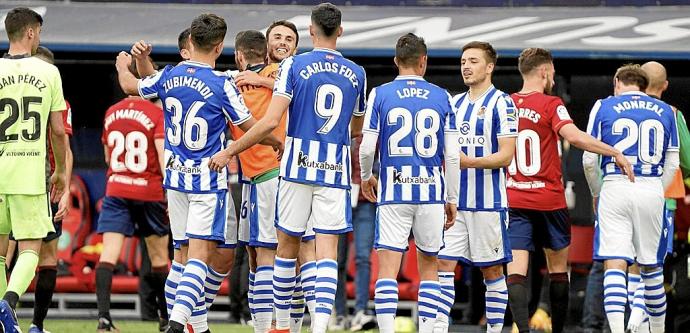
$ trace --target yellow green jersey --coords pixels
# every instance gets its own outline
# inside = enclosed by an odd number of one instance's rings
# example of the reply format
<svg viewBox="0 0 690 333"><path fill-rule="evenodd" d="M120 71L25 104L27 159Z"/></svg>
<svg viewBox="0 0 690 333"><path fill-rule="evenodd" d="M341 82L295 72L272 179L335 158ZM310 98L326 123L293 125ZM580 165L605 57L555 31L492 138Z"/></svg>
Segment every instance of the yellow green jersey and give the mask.
<svg viewBox="0 0 690 333"><path fill-rule="evenodd" d="M47 127L49 123L50 113L63 111L66 107L64 99L61 79L58 69L53 65L34 57L22 56L0 57L0 194L13 194L38 195L46 192L46 177L45 172Z"/></svg>

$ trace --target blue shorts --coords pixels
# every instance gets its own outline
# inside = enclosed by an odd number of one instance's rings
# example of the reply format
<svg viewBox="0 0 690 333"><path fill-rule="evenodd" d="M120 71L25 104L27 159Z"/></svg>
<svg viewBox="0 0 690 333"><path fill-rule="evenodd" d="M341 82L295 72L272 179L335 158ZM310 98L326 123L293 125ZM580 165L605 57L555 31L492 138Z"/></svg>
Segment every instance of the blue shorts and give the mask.
<svg viewBox="0 0 690 333"><path fill-rule="evenodd" d="M509 235L512 250L520 250L535 251L536 248L547 248L553 250L559 250L569 246L571 239L571 232L568 212L566 208L553 211L540 211L536 210L511 208L509 211L509 218L508 237Z"/></svg>
<svg viewBox="0 0 690 333"><path fill-rule="evenodd" d="M673 253L673 247L674 235L675 227L674 229L675 214L676 210L665 209L665 221L664 228L666 229L667 239L667 247L666 251L669 255Z"/></svg>
<svg viewBox="0 0 690 333"><path fill-rule="evenodd" d="M163 236L169 234L169 226L165 218L166 214L165 205L163 202L155 202L143 201L106 196L103 200L102 209L99 217L97 229L98 233L112 232L122 234L128 237L133 236L136 232L137 236L146 237L153 235Z"/></svg>

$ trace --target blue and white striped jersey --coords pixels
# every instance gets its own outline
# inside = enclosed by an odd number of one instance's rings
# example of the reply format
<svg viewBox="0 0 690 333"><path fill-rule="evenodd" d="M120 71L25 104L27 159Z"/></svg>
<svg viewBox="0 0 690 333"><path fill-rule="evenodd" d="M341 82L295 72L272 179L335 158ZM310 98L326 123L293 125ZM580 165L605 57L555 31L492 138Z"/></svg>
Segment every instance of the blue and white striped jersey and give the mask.
<svg viewBox="0 0 690 333"><path fill-rule="evenodd" d="M338 51L316 48L312 51L288 58L281 63L273 94L283 96L291 100L288 113L285 149L281 162L280 176L288 181L332 187L350 188L350 122L353 115L363 115L365 107L366 77L362 67L343 57Z"/></svg>
<svg viewBox="0 0 690 333"><path fill-rule="evenodd" d="M480 97L474 101L470 100L468 92L457 95L453 98L453 104L457 111L456 118L460 135L459 143L463 153L470 157L484 157L499 151L498 137L516 137L518 133L518 123L514 103L509 95L492 86ZM460 170L460 190L458 204L458 210L481 211L494 211L507 209L506 181L505 168L493 169L481 169L469 168Z"/></svg>
<svg viewBox="0 0 690 333"><path fill-rule="evenodd" d="M378 133L379 143L380 171L378 199L379 204L391 204L395 203L416 204L445 203L445 185L442 168L444 158L445 132L456 132L455 112L451 104L451 97L446 90L428 82L418 76L398 76L395 80L375 88L370 92L364 122L363 131Z"/></svg>
<svg viewBox="0 0 690 333"><path fill-rule="evenodd" d="M597 101L591 111L588 126L588 133L622 152L633 166L635 176L652 177L660 177L663 172L666 151L676 151L680 148L675 114L668 104L640 92L628 92L617 96L613 96ZM612 157L602 155L600 164L604 175L621 174Z"/></svg>
<svg viewBox="0 0 690 333"><path fill-rule="evenodd" d="M163 103L165 122L165 159L166 163L164 185L168 189L192 193L214 192L227 189L227 170L217 173L208 168L208 162L213 155L226 147L226 131L229 121L236 125L243 123L251 117L233 80L224 73L213 70L209 65L190 61L185 61L175 66L167 66L161 71L139 81L139 94L145 98L159 97Z"/></svg>

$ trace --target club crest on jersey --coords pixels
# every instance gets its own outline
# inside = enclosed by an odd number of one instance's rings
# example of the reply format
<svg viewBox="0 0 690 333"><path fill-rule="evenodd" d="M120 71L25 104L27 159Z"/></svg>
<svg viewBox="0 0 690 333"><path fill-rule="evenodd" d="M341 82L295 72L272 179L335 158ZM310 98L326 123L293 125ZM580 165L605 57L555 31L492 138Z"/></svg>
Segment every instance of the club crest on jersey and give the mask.
<svg viewBox="0 0 690 333"><path fill-rule="evenodd" d="M313 168L318 170L329 171L343 172L344 169L343 164L337 163L322 162L314 161L310 160L309 155L304 153L301 150L298 154L297 162L299 167L304 168Z"/></svg>
<svg viewBox="0 0 690 333"><path fill-rule="evenodd" d="M481 119L484 119L486 111L486 107L485 106L481 106L477 113L477 117Z"/></svg>
<svg viewBox="0 0 690 333"><path fill-rule="evenodd" d="M393 175L392 179L394 184L433 184L437 181L434 176L429 176L425 177L419 176L405 176L402 171L393 168Z"/></svg>

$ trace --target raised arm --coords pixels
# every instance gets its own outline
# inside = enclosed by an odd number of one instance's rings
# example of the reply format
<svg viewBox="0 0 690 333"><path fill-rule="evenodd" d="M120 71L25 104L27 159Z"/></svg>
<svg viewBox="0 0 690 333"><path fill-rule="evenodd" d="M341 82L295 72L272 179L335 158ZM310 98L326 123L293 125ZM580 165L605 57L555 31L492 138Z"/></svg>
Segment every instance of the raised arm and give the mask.
<svg viewBox="0 0 690 333"><path fill-rule="evenodd" d="M152 45L141 40L132 45L131 53L135 61L138 75L143 78L150 75L155 74L156 71L152 62L150 61L149 56L152 51Z"/></svg>
<svg viewBox="0 0 690 333"><path fill-rule="evenodd" d="M138 79L128 70L132 60L130 55L123 51L117 56L116 63L116 67L118 74L118 80L122 89L124 93L128 95L133 96L139 95L138 88Z"/></svg>

